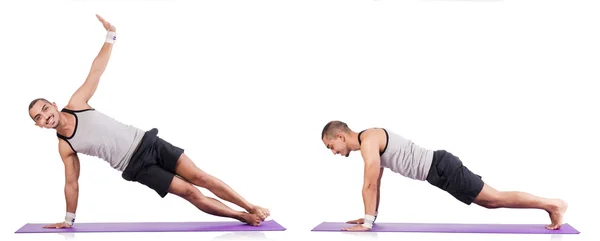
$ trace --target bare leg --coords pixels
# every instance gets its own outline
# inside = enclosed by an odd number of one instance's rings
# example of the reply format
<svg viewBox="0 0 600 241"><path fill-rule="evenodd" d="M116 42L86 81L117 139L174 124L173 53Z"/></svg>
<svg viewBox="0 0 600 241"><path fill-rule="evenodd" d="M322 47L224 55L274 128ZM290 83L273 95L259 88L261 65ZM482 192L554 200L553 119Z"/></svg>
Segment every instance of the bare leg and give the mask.
<svg viewBox="0 0 600 241"><path fill-rule="evenodd" d="M552 223L546 226L547 229L559 229L563 223L563 217L569 205L564 201L560 199L552 199L535 196L528 193L516 191L498 191L486 184L485 184L481 192L473 202L485 208L522 208L541 209L546 211L549 215Z"/></svg>
<svg viewBox="0 0 600 241"><path fill-rule="evenodd" d="M255 226L260 224L260 219L257 214L252 214L236 211L215 199L202 195L201 192L188 182L186 182L178 177L175 177L172 182L169 188L169 192L183 198L191 203L203 212L216 216L233 218L238 220Z"/></svg>
<svg viewBox="0 0 600 241"><path fill-rule="evenodd" d="M249 213L258 214L263 220L270 215L269 210L256 205L251 204L224 182L217 178L203 171L197 167L185 153L180 156L180 157L176 166L176 174L179 175L193 184L207 189L220 198L235 204L244 209Z"/></svg>

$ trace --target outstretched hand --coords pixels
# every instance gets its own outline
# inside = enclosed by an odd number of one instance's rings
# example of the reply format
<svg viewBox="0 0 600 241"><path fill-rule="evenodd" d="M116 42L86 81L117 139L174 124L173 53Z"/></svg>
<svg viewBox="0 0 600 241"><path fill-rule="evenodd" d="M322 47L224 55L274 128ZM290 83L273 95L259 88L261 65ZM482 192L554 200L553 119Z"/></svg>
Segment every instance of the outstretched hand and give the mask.
<svg viewBox="0 0 600 241"><path fill-rule="evenodd" d="M57 223L49 225L43 226L43 228L68 228L73 227L65 222L59 222L61 223Z"/></svg>
<svg viewBox="0 0 600 241"><path fill-rule="evenodd" d="M96 15L96 16L98 19L102 24L107 31L115 32L116 31L116 27L110 24L111 23L107 21L103 18L97 14Z"/></svg>

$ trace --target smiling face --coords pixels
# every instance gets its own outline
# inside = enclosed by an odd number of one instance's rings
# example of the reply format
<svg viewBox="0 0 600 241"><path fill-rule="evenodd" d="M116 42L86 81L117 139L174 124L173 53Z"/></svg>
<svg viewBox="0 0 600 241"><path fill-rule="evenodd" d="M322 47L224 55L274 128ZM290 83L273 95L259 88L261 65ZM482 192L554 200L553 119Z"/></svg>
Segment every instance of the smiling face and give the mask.
<svg viewBox="0 0 600 241"><path fill-rule="evenodd" d="M34 120L36 126L43 128L51 129L55 129L58 125L60 120L60 117L58 109L55 103L51 103L44 99L38 99L31 103L33 104L30 106L29 113L30 117Z"/></svg>

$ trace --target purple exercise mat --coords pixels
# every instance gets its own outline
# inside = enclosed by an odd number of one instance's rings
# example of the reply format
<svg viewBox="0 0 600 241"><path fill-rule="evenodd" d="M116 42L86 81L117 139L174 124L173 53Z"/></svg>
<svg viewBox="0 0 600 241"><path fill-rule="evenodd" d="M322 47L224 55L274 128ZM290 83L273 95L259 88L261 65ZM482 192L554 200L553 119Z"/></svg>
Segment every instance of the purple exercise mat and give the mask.
<svg viewBox="0 0 600 241"><path fill-rule="evenodd" d="M438 233L493 233L516 234L578 234L581 233L569 224L563 224L560 230L549 230L545 228L545 224L467 224L435 223L375 223L370 232L415 232ZM354 226L354 224L348 224L340 222L323 222L311 230L315 231L344 232L342 228Z"/></svg>
<svg viewBox="0 0 600 241"><path fill-rule="evenodd" d="M135 223L131 222L115 223L76 223L73 228L57 229L48 229L42 227L48 224L36 223L28 223L15 232L18 233L64 233L87 232L197 232L220 231L284 231L286 229L274 220L263 221L260 226L253 226L243 223L234 221L214 222L139 222Z"/></svg>

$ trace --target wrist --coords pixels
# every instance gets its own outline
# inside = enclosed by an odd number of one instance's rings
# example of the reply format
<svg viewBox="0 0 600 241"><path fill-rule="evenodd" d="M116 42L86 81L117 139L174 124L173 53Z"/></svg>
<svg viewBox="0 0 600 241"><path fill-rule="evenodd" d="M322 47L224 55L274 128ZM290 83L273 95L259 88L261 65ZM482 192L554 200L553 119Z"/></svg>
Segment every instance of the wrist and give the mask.
<svg viewBox="0 0 600 241"><path fill-rule="evenodd" d="M114 44L116 40L116 32L112 31L107 31L106 37L105 40L106 43Z"/></svg>
<svg viewBox="0 0 600 241"><path fill-rule="evenodd" d="M364 218L364 222L363 222L362 226L368 228L372 228L373 226L373 224L375 220L375 216L374 216L367 214L366 214Z"/></svg>
<svg viewBox="0 0 600 241"><path fill-rule="evenodd" d="M66 223L72 226L74 224L76 215L74 214L76 213L66 212L65 219L65 223Z"/></svg>

